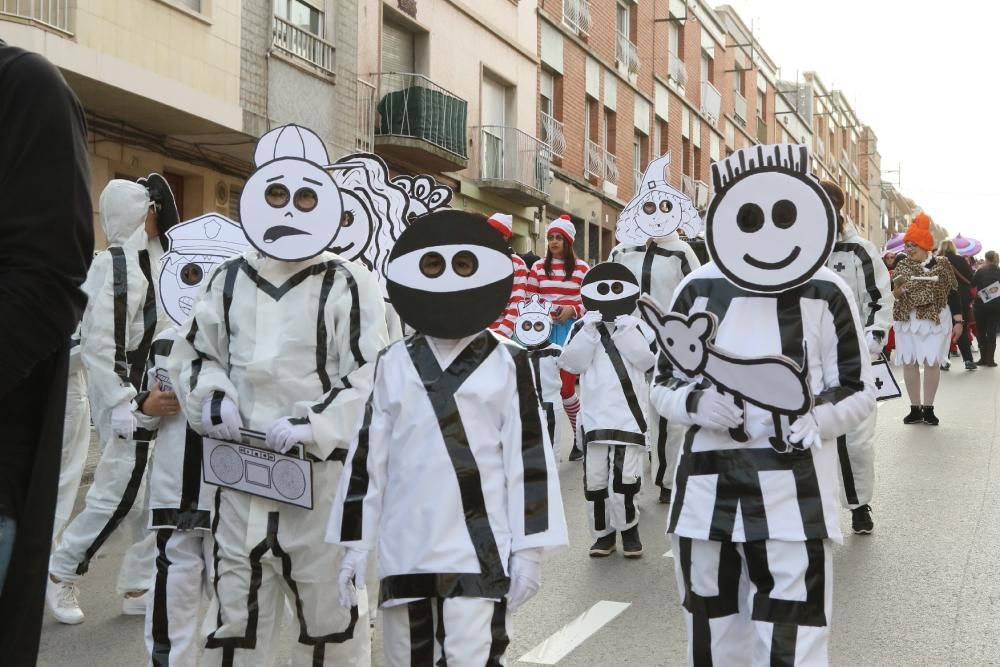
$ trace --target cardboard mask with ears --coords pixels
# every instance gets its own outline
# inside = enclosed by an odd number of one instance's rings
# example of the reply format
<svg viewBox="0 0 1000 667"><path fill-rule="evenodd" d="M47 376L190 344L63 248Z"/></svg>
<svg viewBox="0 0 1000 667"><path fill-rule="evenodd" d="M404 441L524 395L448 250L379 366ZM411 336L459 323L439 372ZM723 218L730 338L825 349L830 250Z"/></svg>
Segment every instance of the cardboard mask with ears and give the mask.
<svg viewBox="0 0 1000 667"><path fill-rule="evenodd" d="M651 238L660 238L681 230L690 238L701 232L702 222L697 210L690 198L669 185L669 167L672 155L668 152L649 163L636 193L618 217L616 236L620 243L641 245Z"/></svg>
<svg viewBox="0 0 1000 667"><path fill-rule="evenodd" d="M550 302L540 299L537 294L532 294L529 299L523 300L517 303L518 315L515 323L514 332L515 338L526 347L531 348L537 347L548 342L551 334L552 322L550 312L553 306Z"/></svg>
<svg viewBox="0 0 1000 667"><path fill-rule="evenodd" d="M806 145L758 145L743 149L711 167L715 194L709 206L706 221L706 241L710 255L728 281L744 289L764 293L778 293L807 282L826 262L833 248L837 230L836 215L833 205L817 179L808 173L810 161Z"/></svg>

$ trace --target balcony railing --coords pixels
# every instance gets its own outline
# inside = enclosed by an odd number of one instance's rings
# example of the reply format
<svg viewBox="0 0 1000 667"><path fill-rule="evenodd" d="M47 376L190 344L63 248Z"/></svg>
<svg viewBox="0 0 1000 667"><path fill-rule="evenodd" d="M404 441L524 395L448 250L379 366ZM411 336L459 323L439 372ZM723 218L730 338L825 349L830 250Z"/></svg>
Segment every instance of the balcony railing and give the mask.
<svg viewBox="0 0 1000 667"><path fill-rule="evenodd" d="M357 132L356 143L357 150L370 153L374 151L375 113L375 106L376 86L358 78L357 82L356 127Z"/></svg>
<svg viewBox="0 0 1000 667"><path fill-rule="evenodd" d="M597 144L590 140L585 140L584 167L585 177L601 179L604 175L604 161L605 151Z"/></svg>
<svg viewBox="0 0 1000 667"><path fill-rule="evenodd" d="M686 66L679 56L673 53L669 53L668 64L668 77L676 83L683 89L687 82L687 71Z"/></svg>
<svg viewBox="0 0 1000 667"><path fill-rule="evenodd" d="M605 168L604 173L605 182L614 185L618 185L619 172L618 172L616 155L604 150L603 153L603 159Z"/></svg>
<svg viewBox="0 0 1000 667"><path fill-rule="evenodd" d="M377 75L378 101L376 108L378 119L374 133L376 137L385 136L406 137L425 141L464 160L468 157L466 128L468 103L421 74L388 72Z"/></svg>
<svg viewBox="0 0 1000 667"><path fill-rule="evenodd" d="M563 0L563 24L574 32L584 34L589 33L592 24L591 19L588 0Z"/></svg>
<svg viewBox="0 0 1000 667"><path fill-rule="evenodd" d="M697 208L702 210L707 207L708 203L710 188L708 184L702 181L695 181L693 185L694 189L694 195L693 200Z"/></svg>
<svg viewBox="0 0 1000 667"><path fill-rule="evenodd" d="M747 103L746 99L742 94L735 90L733 91L734 99L734 114L739 121L745 126L747 122Z"/></svg>
<svg viewBox="0 0 1000 667"><path fill-rule="evenodd" d="M766 122L762 118L758 117L756 119L756 139L761 144L768 144L768 128Z"/></svg>
<svg viewBox="0 0 1000 667"><path fill-rule="evenodd" d="M33 22L71 34L70 0L0 0L0 16L11 16Z"/></svg>
<svg viewBox="0 0 1000 667"><path fill-rule="evenodd" d="M541 201L547 200L550 178L549 148L545 143L514 127L498 126L481 126L470 128L474 142L476 179L498 189L517 189Z"/></svg>
<svg viewBox="0 0 1000 667"><path fill-rule="evenodd" d="M541 137L541 141L546 144L549 148L553 157L562 159L565 149L565 137L563 124L545 112L539 112L540 116Z"/></svg>
<svg viewBox="0 0 1000 667"><path fill-rule="evenodd" d="M629 40L628 36L618 32L617 39L616 56L618 63L626 67L629 74L637 74L640 66L640 62L636 45Z"/></svg>
<svg viewBox="0 0 1000 667"><path fill-rule="evenodd" d="M327 74L335 75L335 46L320 37L278 16L274 16L272 29L273 45L277 48L310 63Z"/></svg>
<svg viewBox="0 0 1000 667"><path fill-rule="evenodd" d="M696 195L696 188L694 179L688 175L682 175L681 180L681 192L693 201Z"/></svg>
<svg viewBox="0 0 1000 667"><path fill-rule="evenodd" d="M714 124L718 121L721 107L721 93L708 81L703 81L701 85L701 113L704 115Z"/></svg>
<svg viewBox="0 0 1000 667"><path fill-rule="evenodd" d="M822 160L824 157L826 152L825 147L825 143L821 138L817 137L816 140L815 150L818 156Z"/></svg>

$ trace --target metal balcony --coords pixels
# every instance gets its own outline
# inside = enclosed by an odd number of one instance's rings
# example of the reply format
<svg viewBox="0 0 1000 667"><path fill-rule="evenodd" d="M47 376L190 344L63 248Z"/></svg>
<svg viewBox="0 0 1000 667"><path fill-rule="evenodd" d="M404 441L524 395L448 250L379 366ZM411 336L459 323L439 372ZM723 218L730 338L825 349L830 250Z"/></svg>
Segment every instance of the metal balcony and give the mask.
<svg viewBox="0 0 1000 667"><path fill-rule="evenodd" d="M768 144L768 127L765 121L761 117L756 117L756 139L761 144Z"/></svg>
<svg viewBox="0 0 1000 667"><path fill-rule="evenodd" d="M606 182L616 185L618 184L619 172L618 172L616 155L604 150L603 160L605 169L604 170L604 178Z"/></svg>
<svg viewBox="0 0 1000 667"><path fill-rule="evenodd" d="M820 138L816 136L815 145L815 151L817 155L822 161L824 158L826 153L824 141Z"/></svg>
<svg viewBox="0 0 1000 667"><path fill-rule="evenodd" d="M617 63L627 69L628 74L637 74L641 63L640 62L636 45L629 40L628 36L618 32L617 38L616 55Z"/></svg>
<svg viewBox="0 0 1000 667"><path fill-rule="evenodd" d="M565 137L563 124L545 112L539 112L539 123L541 131L540 140L549 147L551 156L560 159L563 157L565 149Z"/></svg>
<svg viewBox="0 0 1000 667"><path fill-rule="evenodd" d="M673 53L668 53L668 78L676 83L682 89L686 86L687 80L687 71L686 66L679 56Z"/></svg>
<svg viewBox="0 0 1000 667"><path fill-rule="evenodd" d="M331 43L324 40L319 36L277 16L273 16L272 31L272 43L275 48L288 54L308 62L323 73L334 77L336 72L335 53L335 46Z"/></svg>
<svg viewBox="0 0 1000 667"><path fill-rule="evenodd" d="M585 142L584 151L584 174L586 178L601 180L604 176L604 163L605 151L596 143L588 139Z"/></svg>
<svg viewBox="0 0 1000 667"><path fill-rule="evenodd" d="M375 110L374 144L378 153L415 165L432 172L464 170L468 165L467 134L467 101L451 93L421 74L388 72L376 75L378 101Z"/></svg>
<svg viewBox="0 0 1000 667"><path fill-rule="evenodd" d="M0 0L0 19L11 17L57 30L72 35L71 20L71 0Z"/></svg>
<svg viewBox="0 0 1000 667"><path fill-rule="evenodd" d="M681 192L693 201L696 196L696 188L694 179L690 176L686 175L682 175L681 180Z"/></svg>
<svg viewBox="0 0 1000 667"><path fill-rule="evenodd" d="M563 24L572 31L578 34L585 34L589 33L592 23L590 13L588 0L563 0Z"/></svg>
<svg viewBox="0 0 1000 667"><path fill-rule="evenodd" d="M739 122L745 127L748 119L747 112L747 102L745 97L737 91L733 90L734 100L734 115Z"/></svg>
<svg viewBox="0 0 1000 667"><path fill-rule="evenodd" d="M375 113L375 106L376 86L358 78L357 82L356 127L357 132L356 141L357 150L370 153L374 151Z"/></svg>
<svg viewBox="0 0 1000 667"><path fill-rule="evenodd" d="M700 180L693 183L694 193L693 200L697 209L702 210L707 208L710 190L710 186L706 183Z"/></svg>
<svg viewBox="0 0 1000 667"><path fill-rule="evenodd" d="M718 121L721 108L721 93L708 81L703 81L701 85L701 113L707 117L713 125Z"/></svg>
<svg viewBox="0 0 1000 667"><path fill-rule="evenodd" d="M523 206L537 206L547 203L549 198L550 173L549 148L547 144L514 127L496 126L470 127L473 141L473 179L478 187Z"/></svg>

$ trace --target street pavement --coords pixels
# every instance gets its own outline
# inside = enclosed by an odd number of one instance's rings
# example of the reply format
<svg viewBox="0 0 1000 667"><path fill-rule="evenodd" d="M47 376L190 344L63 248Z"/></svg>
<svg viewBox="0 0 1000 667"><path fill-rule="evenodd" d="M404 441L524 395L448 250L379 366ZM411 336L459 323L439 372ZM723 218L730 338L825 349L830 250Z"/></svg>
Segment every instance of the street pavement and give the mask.
<svg viewBox="0 0 1000 667"><path fill-rule="evenodd" d="M853 536L847 510L843 515L844 546L834 547L834 606L830 662L835 665L1000 665L1000 449L997 445L1000 370L963 371L955 367L943 377L936 410L942 421L940 427L904 426L900 421L910 406L905 398L882 404L879 411L876 497L873 504L876 529L871 536ZM628 562L617 553L607 559L590 559L580 463L562 462L560 472L572 546L545 561L541 592L514 615L514 632L508 655L508 665L557 664L563 667L622 665L641 667L683 665L685 653L685 630L673 573L674 563L664 533L666 510L648 484L639 504L645 556ZM81 585L81 602L87 618L81 626L62 626L46 614L39 665L61 667L70 665L139 666L146 660L142 636L142 618L122 616L114 587L123 547L120 543L101 551ZM292 633L286 625L281 637L280 664L287 664ZM380 664L379 637L375 637L375 665Z"/></svg>

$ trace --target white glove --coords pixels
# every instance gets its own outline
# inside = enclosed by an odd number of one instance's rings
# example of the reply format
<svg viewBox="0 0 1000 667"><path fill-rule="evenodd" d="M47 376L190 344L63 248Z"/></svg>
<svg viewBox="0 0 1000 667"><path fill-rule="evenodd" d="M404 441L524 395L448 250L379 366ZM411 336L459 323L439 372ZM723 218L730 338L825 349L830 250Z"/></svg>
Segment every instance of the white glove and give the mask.
<svg viewBox="0 0 1000 667"><path fill-rule="evenodd" d="M343 608L349 609L358 605L358 590L365 588L369 551L353 548L346 548L338 577L338 601Z"/></svg>
<svg viewBox="0 0 1000 667"><path fill-rule="evenodd" d="M616 332L620 331L624 331L638 326L639 320L635 316L626 314L627 315L620 315L615 318L614 323L616 327Z"/></svg>
<svg viewBox="0 0 1000 667"><path fill-rule="evenodd" d="M731 396L722 394L713 387L702 390L696 390L697 395L694 412L689 412L692 422L698 426L718 430L726 430L736 428L743 422L742 410L737 406Z"/></svg>
<svg viewBox="0 0 1000 667"><path fill-rule="evenodd" d="M242 421L237 405L228 397L223 397L219 410L220 424L213 424L212 405L213 398L209 397L203 402L202 411L202 425L206 435L212 438L231 441L239 441L241 436L240 432Z"/></svg>
<svg viewBox="0 0 1000 667"><path fill-rule="evenodd" d="M602 316L600 312L595 310L592 310L585 313L582 318L583 324L583 328L592 330L596 329L596 327L602 320Z"/></svg>
<svg viewBox="0 0 1000 667"><path fill-rule="evenodd" d="M509 567L511 581L508 596L508 608L511 612L515 611L536 594L540 587L541 579L541 554L539 549L526 549L512 554Z"/></svg>
<svg viewBox="0 0 1000 667"><path fill-rule="evenodd" d="M293 422L292 418L285 417L273 422L266 435L266 445L272 450L283 454L290 450L295 444L300 443L307 445L315 443L313 429L310 422L300 423Z"/></svg>
<svg viewBox="0 0 1000 667"><path fill-rule="evenodd" d="M814 447L818 449L822 449L822 443L819 424L814 413L810 411L797 419L790 427L789 443L800 444L804 448Z"/></svg>
<svg viewBox="0 0 1000 667"><path fill-rule="evenodd" d="M884 347L884 339L877 339L872 332L867 332L865 335L869 353L874 357L875 356L881 355Z"/></svg>
<svg viewBox="0 0 1000 667"><path fill-rule="evenodd" d="M130 439L137 426L137 420L133 413L132 403L131 400L113 407L111 413L111 425L112 431L118 438Z"/></svg>

